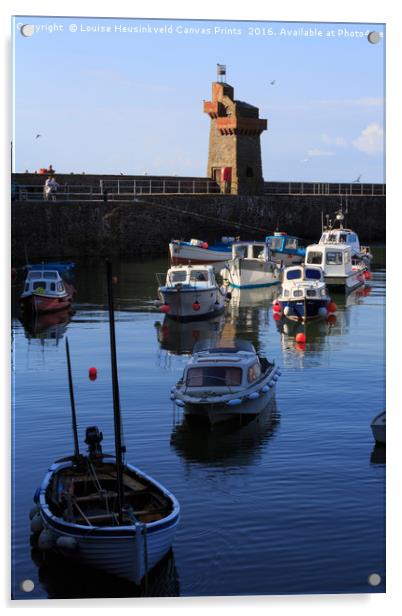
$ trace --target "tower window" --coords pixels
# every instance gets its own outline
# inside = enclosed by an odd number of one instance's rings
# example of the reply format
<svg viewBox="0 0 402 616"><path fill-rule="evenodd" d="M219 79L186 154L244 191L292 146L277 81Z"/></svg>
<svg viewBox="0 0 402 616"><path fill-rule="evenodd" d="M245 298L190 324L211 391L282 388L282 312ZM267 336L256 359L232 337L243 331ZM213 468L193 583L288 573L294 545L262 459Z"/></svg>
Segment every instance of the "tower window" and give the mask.
<svg viewBox="0 0 402 616"><path fill-rule="evenodd" d="M246 177L253 177L253 168L251 167L247 167L246 170Z"/></svg>

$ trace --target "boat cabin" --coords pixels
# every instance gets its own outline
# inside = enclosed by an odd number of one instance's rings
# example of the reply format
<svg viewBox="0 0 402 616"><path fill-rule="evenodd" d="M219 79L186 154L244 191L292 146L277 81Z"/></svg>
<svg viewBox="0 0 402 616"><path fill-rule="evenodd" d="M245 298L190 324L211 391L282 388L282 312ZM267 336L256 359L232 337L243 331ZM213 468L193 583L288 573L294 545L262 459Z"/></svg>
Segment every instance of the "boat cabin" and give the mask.
<svg viewBox="0 0 402 616"><path fill-rule="evenodd" d="M239 391L249 387L263 375L267 368L267 360L258 356L252 344L244 341L237 341L234 346L226 347L205 348L205 342L195 345L192 357L185 369L183 379L186 394L190 389L202 395L202 391L209 392L216 389L223 393L222 390Z"/></svg>
<svg viewBox="0 0 402 616"><path fill-rule="evenodd" d="M320 265L302 265L294 266L285 269L283 276L282 289L282 296L285 298L322 298L327 296L327 293L324 280L324 273Z"/></svg>
<svg viewBox="0 0 402 616"><path fill-rule="evenodd" d="M66 291L62 278L57 270L32 270L28 272L25 282L24 290L21 297L25 297L33 294L50 295L55 296L64 295Z"/></svg>
<svg viewBox="0 0 402 616"><path fill-rule="evenodd" d="M308 265L319 265L323 269L326 276L347 276L352 273L352 249L349 245L316 244L307 246L305 262Z"/></svg>
<svg viewBox="0 0 402 616"><path fill-rule="evenodd" d="M270 260L271 256L271 252L269 246L264 242L257 242L251 241L249 242L237 242L232 245L232 258L235 259L261 260L266 261Z"/></svg>
<svg viewBox="0 0 402 616"><path fill-rule="evenodd" d="M268 245L272 251L287 254L297 254L304 255L305 251L304 249L300 247L298 237L290 236L285 233L279 232L275 232L274 235L266 236L265 241Z"/></svg>
<svg viewBox="0 0 402 616"><path fill-rule="evenodd" d="M216 280L214 270L211 265L205 265L199 264L197 265L178 265L169 269L166 276L166 287L180 287L187 288L196 287L200 289L214 287L216 286Z"/></svg>
<svg viewBox="0 0 402 616"><path fill-rule="evenodd" d="M359 239L356 233L349 229L340 228L342 229L332 229L324 231L319 241L320 244L345 244L351 246L353 252L360 252L360 246Z"/></svg>

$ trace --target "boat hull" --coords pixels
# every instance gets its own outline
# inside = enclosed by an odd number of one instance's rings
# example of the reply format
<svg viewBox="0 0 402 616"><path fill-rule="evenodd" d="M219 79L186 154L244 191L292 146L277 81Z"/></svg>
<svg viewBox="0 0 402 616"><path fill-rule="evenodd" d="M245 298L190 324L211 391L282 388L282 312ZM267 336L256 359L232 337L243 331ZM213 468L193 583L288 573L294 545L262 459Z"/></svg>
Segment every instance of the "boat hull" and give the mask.
<svg viewBox="0 0 402 616"><path fill-rule="evenodd" d="M299 300L282 300L278 297L278 301L281 307L282 312L287 319L298 320L305 320L321 318L327 316L327 312L326 307L328 303L328 298L322 299L307 299L307 298Z"/></svg>
<svg viewBox="0 0 402 616"><path fill-rule="evenodd" d="M280 283L280 271L271 264L257 260L236 260L229 263L227 269L224 273L228 280L230 285L235 288L246 289L263 287L267 287L272 285L276 285Z"/></svg>
<svg viewBox="0 0 402 616"><path fill-rule="evenodd" d="M347 276L338 276L324 275L324 280L327 286L327 288L336 291L341 291L350 292L359 287L364 285L364 275L361 271L356 271Z"/></svg>
<svg viewBox="0 0 402 616"><path fill-rule="evenodd" d="M188 289L180 289L176 287L160 287L159 292L164 304L169 306L169 310L166 314L170 318L180 322L185 322L212 318L218 316L224 312L225 308L226 294L218 288L211 288L198 290Z"/></svg>
<svg viewBox="0 0 402 616"><path fill-rule="evenodd" d="M53 537L52 550L72 560L78 560L81 564L127 580L136 584L140 583L146 573L152 569L165 555L171 548L179 520L179 504L172 494L165 489L160 484L131 465L125 465L129 469L152 484L169 497L173 504L173 509L169 516L159 521L147 523L134 523L130 526L90 527L66 522L63 518L52 515L46 500L46 492L54 476L58 471L72 465L68 463L55 463L50 469L41 485L36 499L39 507L39 511L44 527ZM71 552L57 544L59 538L66 538L76 546Z"/></svg>
<svg viewBox="0 0 402 616"><path fill-rule="evenodd" d="M68 292L65 296L59 297L53 297L37 294L33 294L23 298L20 300L21 308L25 311L29 311L38 314L42 314L60 311L65 309L71 306L73 299L71 295Z"/></svg>
<svg viewBox="0 0 402 616"><path fill-rule="evenodd" d="M225 250L215 250L211 248L204 248L183 243L177 243L173 242L169 244L170 257L172 265L189 264L197 264L220 265L231 258L231 249Z"/></svg>
<svg viewBox="0 0 402 616"><path fill-rule="evenodd" d="M378 443L384 445L386 444L386 412L384 411L375 417L372 422L371 425L373 436L377 444Z"/></svg>

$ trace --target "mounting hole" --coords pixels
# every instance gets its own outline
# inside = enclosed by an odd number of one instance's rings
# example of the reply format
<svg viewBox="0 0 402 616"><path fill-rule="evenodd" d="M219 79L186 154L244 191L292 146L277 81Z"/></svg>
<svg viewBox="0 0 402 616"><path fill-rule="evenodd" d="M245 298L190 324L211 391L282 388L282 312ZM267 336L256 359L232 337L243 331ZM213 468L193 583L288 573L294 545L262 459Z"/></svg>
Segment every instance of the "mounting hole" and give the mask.
<svg viewBox="0 0 402 616"><path fill-rule="evenodd" d="M372 586L377 586L382 582L381 577L380 575L376 573L372 573L368 578L368 583Z"/></svg>
<svg viewBox="0 0 402 616"><path fill-rule="evenodd" d="M32 580L28 579L27 579L23 581L20 586L22 591L28 593L33 591L35 586L34 582Z"/></svg>

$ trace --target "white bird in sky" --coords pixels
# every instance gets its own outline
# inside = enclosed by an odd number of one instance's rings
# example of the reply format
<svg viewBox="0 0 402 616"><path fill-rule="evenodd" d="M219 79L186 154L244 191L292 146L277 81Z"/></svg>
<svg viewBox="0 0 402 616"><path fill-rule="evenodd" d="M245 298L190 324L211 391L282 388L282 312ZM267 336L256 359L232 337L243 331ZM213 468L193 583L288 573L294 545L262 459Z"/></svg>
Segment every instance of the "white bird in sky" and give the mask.
<svg viewBox="0 0 402 616"><path fill-rule="evenodd" d="M362 176L362 174L360 174L353 182L353 183L357 183L361 181L360 180Z"/></svg>

